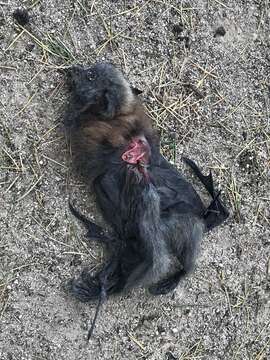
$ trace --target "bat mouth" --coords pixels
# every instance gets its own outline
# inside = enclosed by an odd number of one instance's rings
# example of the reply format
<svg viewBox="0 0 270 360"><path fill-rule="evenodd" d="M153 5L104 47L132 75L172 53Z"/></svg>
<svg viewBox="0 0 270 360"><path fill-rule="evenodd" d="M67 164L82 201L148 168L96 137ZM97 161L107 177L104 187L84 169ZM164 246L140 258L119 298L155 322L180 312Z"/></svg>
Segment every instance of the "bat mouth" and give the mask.
<svg viewBox="0 0 270 360"><path fill-rule="evenodd" d="M122 154L122 160L127 163L133 165L138 165L141 167L146 168L149 163L150 153L150 147L145 137L141 136L142 137L134 137L129 144L126 151Z"/></svg>

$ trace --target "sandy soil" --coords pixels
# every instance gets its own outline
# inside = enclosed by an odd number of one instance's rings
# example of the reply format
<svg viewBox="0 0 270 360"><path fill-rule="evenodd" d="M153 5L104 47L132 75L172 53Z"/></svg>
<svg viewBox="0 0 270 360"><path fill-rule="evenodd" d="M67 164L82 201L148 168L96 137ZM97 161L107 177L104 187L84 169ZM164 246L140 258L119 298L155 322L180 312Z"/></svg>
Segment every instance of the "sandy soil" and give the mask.
<svg viewBox="0 0 270 360"><path fill-rule="evenodd" d="M0 360L83 359L248 359L261 360L270 358L270 325L269 282L270 273L269 234L269 174L270 158L269 107L270 13L268 0L113 1L105 0L41 0L23 1L8 0L0 2L1 75L0 160ZM64 75L58 69L74 63L90 64L101 60L111 61L121 67L131 83L144 91L142 98L155 125L161 132L163 153L190 177L180 160L183 153L197 161L206 172L211 168L232 213L230 220L223 226L205 237L195 273L184 281L173 294L156 298L139 289L123 297L110 299L103 309L92 341L87 344L86 335L96 304L80 304L65 292L65 283L84 268L97 266L103 256L101 248L87 242L83 229L70 214L67 207L67 197L77 198L77 204L94 219L100 221L86 186L72 173L65 139L61 123L67 97ZM22 5L29 10L30 22L24 30L14 23L12 11Z"/></svg>

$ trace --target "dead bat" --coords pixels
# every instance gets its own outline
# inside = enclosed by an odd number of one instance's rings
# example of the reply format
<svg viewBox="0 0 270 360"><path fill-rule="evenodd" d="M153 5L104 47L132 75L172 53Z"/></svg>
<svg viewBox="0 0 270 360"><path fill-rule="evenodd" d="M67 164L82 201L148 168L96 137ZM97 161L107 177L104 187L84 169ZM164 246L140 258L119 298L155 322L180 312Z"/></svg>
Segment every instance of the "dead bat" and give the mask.
<svg viewBox="0 0 270 360"><path fill-rule="evenodd" d="M203 234L221 224L230 214L221 201L220 196L215 190L211 173L207 176L203 175L195 163L191 159L183 158L207 190L212 199L209 205L205 206L194 188L160 153L158 136L137 95L137 93L124 78L120 71L112 65L102 63L91 67L75 66L68 70L68 81L71 91L71 95L65 120L65 125L70 141L73 154L73 163L93 189L98 207L111 230L108 234L100 227L86 218L70 204L71 212L87 227L87 236L103 243L108 251L108 259L102 268L95 274L84 271L79 278L72 281L71 291L82 302L99 299L99 308L106 296L119 293L137 286L147 287L151 294L158 295L172 291L183 277L192 271ZM98 310L89 333L91 337Z"/></svg>

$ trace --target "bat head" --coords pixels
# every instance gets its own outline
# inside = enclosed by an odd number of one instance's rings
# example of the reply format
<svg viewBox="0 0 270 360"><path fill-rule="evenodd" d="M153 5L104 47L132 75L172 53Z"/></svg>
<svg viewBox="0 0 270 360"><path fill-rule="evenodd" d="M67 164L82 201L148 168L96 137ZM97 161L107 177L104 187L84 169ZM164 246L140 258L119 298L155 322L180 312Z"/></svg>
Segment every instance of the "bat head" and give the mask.
<svg viewBox="0 0 270 360"><path fill-rule="evenodd" d="M136 97L141 91L131 87L118 69L112 65L107 63L99 63L90 67L86 67L78 65L69 68L67 72L68 78L68 83L72 94L71 97L71 110L66 122L67 124L76 121L76 117L81 119L85 116L93 115L97 118L108 121L119 115L125 115L132 111L133 107L136 102Z"/></svg>

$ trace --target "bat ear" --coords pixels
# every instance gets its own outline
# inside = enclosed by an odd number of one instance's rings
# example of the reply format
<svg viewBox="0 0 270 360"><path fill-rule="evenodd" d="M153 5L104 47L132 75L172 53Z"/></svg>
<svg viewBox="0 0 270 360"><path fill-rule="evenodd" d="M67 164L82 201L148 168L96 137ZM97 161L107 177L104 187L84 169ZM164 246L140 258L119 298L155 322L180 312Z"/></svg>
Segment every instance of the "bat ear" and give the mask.
<svg viewBox="0 0 270 360"><path fill-rule="evenodd" d="M66 113L64 120L65 125L69 127L80 126L82 121L89 120L94 117L102 117L108 119L112 118L115 114L115 110L110 102L107 98L106 94L103 94L103 92L98 93L89 91L85 93L78 91L72 94L70 102L68 106L68 110ZM72 88L72 84L70 87Z"/></svg>
<svg viewBox="0 0 270 360"><path fill-rule="evenodd" d="M80 111L81 115L93 114L96 116L101 117L104 119L110 120L114 117L120 106L119 105L117 97L115 93L107 90L106 89L92 94L92 97L90 97L90 91L88 97L88 102L82 107Z"/></svg>
<svg viewBox="0 0 270 360"><path fill-rule="evenodd" d="M132 93L137 96L138 95L142 94L143 92L143 91L135 87L131 87Z"/></svg>

